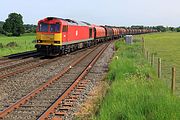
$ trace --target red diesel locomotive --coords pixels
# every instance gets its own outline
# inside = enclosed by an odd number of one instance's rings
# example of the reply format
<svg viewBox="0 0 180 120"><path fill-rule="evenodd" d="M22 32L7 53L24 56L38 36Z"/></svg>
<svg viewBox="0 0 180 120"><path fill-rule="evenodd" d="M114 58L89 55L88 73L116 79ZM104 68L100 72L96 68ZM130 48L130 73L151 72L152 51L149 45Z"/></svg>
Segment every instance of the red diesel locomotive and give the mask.
<svg viewBox="0 0 180 120"><path fill-rule="evenodd" d="M122 35L131 34L139 34L147 32L151 32L153 31L143 30L139 32L138 31L138 30L127 29L123 28L106 26L102 26L92 25L88 23L84 22L80 22L68 19L57 18L53 17L48 17L44 19L39 21L38 24L36 36L37 41L35 46L40 54L46 56L55 56L61 54L68 53L75 50L91 46L100 42L118 38L124 36Z"/></svg>

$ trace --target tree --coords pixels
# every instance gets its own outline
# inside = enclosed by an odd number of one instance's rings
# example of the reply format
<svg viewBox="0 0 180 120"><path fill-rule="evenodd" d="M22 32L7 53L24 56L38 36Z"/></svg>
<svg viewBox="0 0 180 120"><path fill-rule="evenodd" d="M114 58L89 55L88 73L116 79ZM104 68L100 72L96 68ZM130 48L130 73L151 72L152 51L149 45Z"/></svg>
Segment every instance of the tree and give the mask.
<svg viewBox="0 0 180 120"><path fill-rule="evenodd" d="M0 34L3 34L3 26L4 22L0 21Z"/></svg>
<svg viewBox="0 0 180 120"><path fill-rule="evenodd" d="M24 25L25 31L25 33L35 33L36 31L37 26L32 24L26 24Z"/></svg>
<svg viewBox="0 0 180 120"><path fill-rule="evenodd" d="M179 32L180 32L180 27L176 28L176 31Z"/></svg>
<svg viewBox="0 0 180 120"><path fill-rule="evenodd" d="M138 29L143 29L145 27L141 25L134 25L132 26L131 27L131 28Z"/></svg>
<svg viewBox="0 0 180 120"><path fill-rule="evenodd" d="M3 34L3 29L4 28L0 27L0 34Z"/></svg>
<svg viewBox="0 0 180 120"><path fill-rule="evenodd" d="M169 27L170 32L171 31L174 31L177 30L173 27Z"/></svg>
<svg viewBox="0 0 180 120"><path fill-rule="evenodd" d="M160 32L166 32L166 28L163 26L156 26L156 29Z"/></svg>
<svg viewBox="0 0 180 120"><path fill-rule="evenodd" d="M21 36L19 35L24 33L23 19L22 21L22 17L23 18L21 14L14 13L10 13L3 26L4 31L5 31L12 34L14 36Z"/></svg>

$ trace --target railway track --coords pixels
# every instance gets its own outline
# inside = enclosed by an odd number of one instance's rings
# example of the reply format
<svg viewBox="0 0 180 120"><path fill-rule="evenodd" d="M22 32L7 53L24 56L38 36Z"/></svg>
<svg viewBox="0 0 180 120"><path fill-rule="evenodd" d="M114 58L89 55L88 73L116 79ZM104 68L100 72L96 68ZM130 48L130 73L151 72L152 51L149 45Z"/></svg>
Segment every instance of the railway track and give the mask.
<svg viewBox="0 0 180 120"><path fill-rule="evenodd" d="M9 59L13 59L22 57L27 56L29 56L33 54L36 54L38 52L35 50L31 50L33 51L28 51L20 53L13 54L5 56L1 58L0 57L0 62L2 60Z"/></svg>
<svg viewBox="0 0 180 120"><path fill-rule="evenodd" d="M30 57L32 58L22 59L18 60L13 62L13 63L10 64L0 65L0 72L6 70L16 68L16 67L23 66L32 62L35 62L41 59L42 58L44 57L36 57L38 58Z"/></svg>
<svg viewBox="0 0 180 120"><path fill-rule="evenodd" d="M40 66L34 69L29 70L14 76L7 78L1 80L0 89L0 111L17 101L17 99L18 99L29 93L39 86L45 82L54 75L56 74L73 61L73 59L75 60L77 59L84 54L92 49L93 49L93 47L89 49L78 50L80 51L73 52L67 55L64 55L55 60L48 64Z"/></svg>
<svg viewBox="0 0 180 120"><path fill-rule="evenodd" d="M40 54L36 52L38 51L27 51L29 52L25 52L11 55L3 57L4 58L0 58L0 65L4 65L9 64L13 62L17 62L17 61L32 57L38 57L39 55Z"/></svg>
<svg viewBox="0 0 180 120"><path fill-rule="evenodd" d="M106 48L109 45L105 44L104 44L99 47L95 48L89 52L85 54L66 67L63 71L60 71L57 75L53 77L33 91L19 100L18 100L13 104L2 111L0 113L0 117L4 119L19 119L17 120L24 119L40 119L51 118L55 119L57 114L57 112L50 116L49 117L50 113L54 112L55 108L57 108L57 105L60 105L65 98L68 98L69 102L66 102L66 104L60 106L66 106L66 107L71 104L71 100L75 99L82 89L86 87L77 84L84 84L88 83L88 80L82 81L81 81L88 72L92 67L93 65L103 52ZM73 90L74 88L78 88L77 91L79 91L78 93L71 95L70 94ZM66 113L64 112L68 110L67 107L65 110L59 111L58 112L59 114ZM62 115L65 116L65 114Z"/></svg>
<svg viewBox="0 0 180 120"><path fill-rule="evenodd" d="M13 76L20 73L24 72L37 67L43 65L47 64L54 61L58 59L59 58L48 60L50 59L33 58L35 59L30 59L19 63L8 66L7 66L0 68L1 76L0 74L0 79L3 79L8 77Z"/></svg>
<svg viewBox="0 0 180 120"><path fill-rule="evenodd" d="M44 59L44 57L38 57L36 58L31 59L23 60L22 59L22 63L20 59L19 61L16 60L17 63L14 63L8 66L9 65L2 67L0 67L0 73L1 71L0 80L5 78L10 77L23 72L27 71L31 69L33 69L40 66L50 63L54 61L56 61L60 58L59 57L51 59ZM79 52L82 50L78 50L80 51L77 51L71 54L76 54L74 53ZM24 59L24 57L28 57L26 56L25 56L22 58ZM35 55L34 58L36 55L35 53Z"/></svg>

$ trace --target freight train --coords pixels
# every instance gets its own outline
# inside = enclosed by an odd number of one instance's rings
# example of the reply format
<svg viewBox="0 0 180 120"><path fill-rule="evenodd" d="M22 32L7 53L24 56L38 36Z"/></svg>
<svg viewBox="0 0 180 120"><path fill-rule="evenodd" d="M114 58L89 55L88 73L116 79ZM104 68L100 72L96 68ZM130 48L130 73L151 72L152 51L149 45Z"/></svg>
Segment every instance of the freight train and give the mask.
<svg viewBox="0 0 180 120"><path fill-rule="evenodd" d="M129 29L117 27L108 26L104 26L92 25L86 22L81 21L77 21L69 19L65 19L53 17L48 17L39 21L36 33L36 43L35 47L37 48L37 53L38 51L41 55L48 56L56 56L61 54L65 54L78 49L85 48L90 46L95 45L101 42L119 38L125 35L131 34L131 35L148 33L155 32L157 31L150 29Z"/></svg>

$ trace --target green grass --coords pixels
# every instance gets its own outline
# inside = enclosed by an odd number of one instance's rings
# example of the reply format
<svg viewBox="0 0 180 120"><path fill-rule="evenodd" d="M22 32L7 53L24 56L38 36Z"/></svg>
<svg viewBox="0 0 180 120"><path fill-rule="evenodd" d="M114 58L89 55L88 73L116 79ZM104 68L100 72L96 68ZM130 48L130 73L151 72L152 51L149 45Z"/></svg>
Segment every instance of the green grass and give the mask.
<svg viewBox="0 0 180 120"><path fill-rule="evenodd" d="M3 56L11 54L23 52L33 50L35 50L34 46L35 44L31 42L34 40L35 40L35 34L33 33L29 34L31 33L28 34L25 34L19 37L9 37L2 35L0 35L0 43L4 44L3 45L3 48L0 48L0 56ZM7 47L6 45L11 42L16 42L18 46L16 47Z"/></svg>
<svg viewBox="0 0 180 120"><path fill-rule="evenodd" d="M131 46L118 42L116 44L116 48L119 48L115 55L115 56L119 56L113 59L110 65L110 70L108 74L108 79L111 84L111 86L106 96L100 106L100 109L98 113L93 119L100 120L180 120L180 98L171 95L170 91L165 84L161 80L157 79L154 69L150 67L149 62L148 64L141 52L141 47L139 43L137 43Z"/></svg>
<svg viewBox="0 0 180 120"><path fill-rule="evenodd" d="M137 39L141 39L143 36L145 40L145 46L146 50L147 50L151 53L155 53L156 57L157 57L160 57L162 60L162 77L165 81L168 86L170 87L171 83L171 69L174 65L176 68L176 88L176 94L179 95L180 95L180 33L174 32L165 32L167 33L163 33L147 34L141 35L134 37ZM156 63L155 69L157 69L157 63L156 61ZM157 59L157 58L156 59L157 62Z"/></svg>

